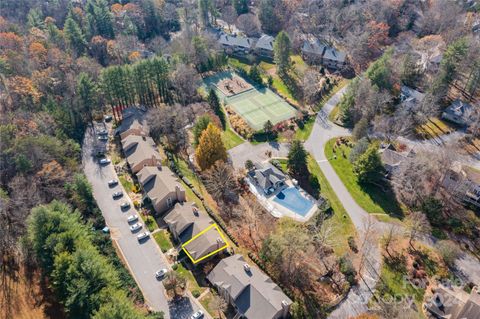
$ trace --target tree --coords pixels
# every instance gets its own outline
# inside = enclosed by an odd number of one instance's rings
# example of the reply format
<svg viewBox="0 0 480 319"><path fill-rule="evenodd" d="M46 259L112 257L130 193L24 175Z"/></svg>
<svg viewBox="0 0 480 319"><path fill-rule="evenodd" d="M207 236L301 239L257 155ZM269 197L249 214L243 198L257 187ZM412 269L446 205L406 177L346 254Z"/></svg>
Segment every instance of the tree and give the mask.
<svg viewBox="0 0 480 319"><path fill-rule="evenodd" d="M87 45L84 35L77 22L73 18L70 13L65 21L64 28L64 33L66 40L70 47L75 53L77 56L81 56L84 52Z"/></svg>
<svg viewBox="0 0 480 319"><path fill-rule="evenodd" d="M210 24L210 19L209 15L211 8L212 5L211 0L199 0L198 2L199 12L201 20L202 23L204 27L208 27Z"/></svg>
<svg viewBox="0 0 480 319"><path fill-rule="evenodd" d="M431 229L430 225L424 213L416 211L411 213L407 217L405 222L408 236L409 240L409 244L413 249L413 241L418 239L422 236L429 233Z"/></svg>
<svg viewBox="0 0 480 319"><path fill-rule="evenodd" d="M263 81L261 75L259 67L255 64L250 69L248 74L250 79L254 82L260 85L263 85Z"/></svg>
<svg viewBox="0 0 480 319"><path fill-rule="evenodd" d="M245 168L250 171L251 170L255 167L253 161L249 159L246 161L245 162Z"/></svg>
<svg viewBox="0 0 480 319"><path fill-rule="evenodd" d="M214 125L211 122L207 127L207 128L202 134L200 138L199 143L195 152L196 158L197 163L202 170L206 170L213 166L217 161L227 161L227 154L226 149L221 138L221 133L219 129Z"/></svg>
<svg viewBox="0 0 480 319"><path fill-rule="evenodd" d="M368 139L364 137L355 143L354 146L350 152L348 158L351 163L352 163L356 162L359 157L366 152L370 145L370 143Z"/></svg>
<svg viewBox="0 0 480 319"><path fill-rule="evenodd" d="M249 37L257 37L261 35L260 25L259 21L256 15L249 13L245 13L247 14L242 14L238 17L236 22L236 26L240 29Z"/></svg>
<svg viewBox="0 0 480 319"><path fill-rule="evenodd" d="M277 13L275 9L278 1L274 0L261 0L259 6L259 11L258 15L263 29L266 33L273 34L281 30L282 26L280 18Z"/></svg>
<svg viewBox="0 0 480 319"><path fill-rule="evenodd" d="M203 115L197 119L192 129L192 131L194 139L194 146L197 146L201 135L211 122L211 119L209 115Z"/></svg>
<svg viewBox="0 0 480 319"><path fill-rule="evenodd" d="M226 118L223 110L220 103L218 96L213 88L211 88L208 95L208 102L213 111L219 118L221 122L223 130L224 129L226 128Z"/></svg>
<svg viewBox="0 0 480 319"><path fill-rule="evenodd" d="M185 277L174 271L170 271L165 275L165 279L163 280L163 284L167 293L173 297L174 299L183 295L185 291L187 282Z"/></svg>
<svg viewBox="0 0 480 319"><path fill-rule="evenodd" d="M150 109L147 114L146 118L150 131L150 136L158 142L163 141L169 150L176 152L186 150L188 143L188 136L185 127L188 123L187 110L183 107L179 105L166 106L164 105L159 108Z"/></svg>
<svg viewBox="0 0 480 319"><path fill-rule="evenodd" d="M212 308L212 309L216 310L218 314L218 318L222 318L222 313L227 310L228 305L223 298L222 298L217 295L215 295L210 303L210 305Z"/></svg>
<svg viewBox="0 0 480 319"><path fill-rule="evenodd" d="M308 172L307 167L307 160L308 154L303 145L299 140L292 141L288 155L287 166L291 173L295 175L300 176Z"/></svg>
<svg viewBox="0 0 480 319"><path fill-rule="evenodd" d="M291 61L290 62L291 47L291 43L289 38L286 32L282 31L275 37L274 48L274 60L277 66L277 70L280 75L286 74L290 67Z"/></svg>
<svg viewBox="0 0 480 319"><path fill-rule="evenodd" d="M189 100L192 100L197 94L197 90L199 86L200 82L200 78L198 73L192 66L183 64L179 64L173 72L172 75L172 81L179 98L182 105L187 105Z"/></svg>
<svg viewBox="0 0 480 319"><path fill-rule="evenodd" d="M248 13L248 0L232 0L233 4L234 7L238 15L240 15Z"/></svg>
<svg viewBox="0 0 480 319"><path fill-rule="evenodd" d="M436 247L446 265L449 267L453 267L455 264L456 259L461 255L461 251L455 243L449 240L442 240L436 243Z"/></svg>
<svg viewBox="0 0 480 319"><path fill-rule="evenodd" d="M234 202L236 203L238 200L238 188L239 188L235 174L231 165L221 160L219 160L210 168L204 172L205 184L207 190L212 196L215 200L220 201L227 203Z"/></svg>
<svg viewBox="0 0 480 319"><path fill-rule="evenodd" d="M434 225L438 226L442 224L443 209L443 205L441 201L433 196L428 196L421 204L421 211L425 214L432 225Z"/></svg>
<svg viewBox="0 0 480 319"><path fill-rule="evenodd" d="M230 32L231 30L231 25L234 24L237 18L237 14L235 9L233 6L229 5L227 6L225 6L221 12L222 19L226 22L227 22Z"/></svg>
<svg viewBox="0 0 480 319"><path fill-rule="evenodd" d="M273 129L273 125L270 120L267 120L264 124L263 129L265 133L270 135L271 134Z"/></svg>
<svg viewBox="0 0 480 319"><path fill-rule="evenodd" d="M368 119L364 118L361 119L361 120L356 123L353 129L352 133L352 137L353 137L355 141L357 141L363 138L367 137L368 133L368 128L369 122L368 124Z"/></svg>
<svg viewBox="0 0 480 319"><path fill-rule="evenodd" d="M78 102L79 106L78 109L79 113L83 116L86 122L92 122L93 120L92 112L98 108L98 89L96 85L88 74L82 72L79 76L77 82L77 90Z"/></svg>
<svg viewBox="0 0 480 319"><path fill-rule="evenodd" d="M378 181L381 176L384 169L378 151L378 144L371 144L367 150L355 161L353 167L353 171L357 177L360 183L369 183Z"/></svg>
<svg viewBox="0 0 480 319"><path fill-rule="evenodd" d="M391 71L390 62L393 51L391 48L384 53L382 57L370 65L365 74L371 81L372 85L376 85L380 89L392 90L392 85L393 87L391 76Z"/></svg>

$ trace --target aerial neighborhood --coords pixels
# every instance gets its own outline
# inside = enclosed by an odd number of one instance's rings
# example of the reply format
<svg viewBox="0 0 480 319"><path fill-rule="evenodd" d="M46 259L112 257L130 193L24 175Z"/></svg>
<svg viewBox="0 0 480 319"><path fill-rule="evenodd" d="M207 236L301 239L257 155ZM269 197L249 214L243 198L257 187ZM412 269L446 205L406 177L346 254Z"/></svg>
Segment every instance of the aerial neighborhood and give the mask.
<svg viewBox="0 0 480 319"><path fill-rule="evenodd" d="M262 0L138 0L26 1L2 0L0 10L0 319L26 318L51 319L480 319L480 0L364 0L360 1Z"/></svg>

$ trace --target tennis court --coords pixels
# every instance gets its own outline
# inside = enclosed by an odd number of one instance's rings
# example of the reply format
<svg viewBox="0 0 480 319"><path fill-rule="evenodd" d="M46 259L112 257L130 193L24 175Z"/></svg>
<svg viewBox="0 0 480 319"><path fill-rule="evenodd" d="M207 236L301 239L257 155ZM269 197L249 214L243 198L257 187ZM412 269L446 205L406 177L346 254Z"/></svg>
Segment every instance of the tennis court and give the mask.
<svg viewBox="0 0 480 319"><path fill-rule="evenodd" d="M224 81L229 78L233 80L240 75L231 72L223 72L205 79L205 85L214 87L221 100L227 105L231 106L235 112L241 116L248 124L252 128L257 131L263 129L264 123L270 120L274 125L278 123L289 119L295 116L296 110L281 98L268 88L261 88L253 87L246 89L240 93L227 96L222 92L217 85L220 81Z"/></svg>

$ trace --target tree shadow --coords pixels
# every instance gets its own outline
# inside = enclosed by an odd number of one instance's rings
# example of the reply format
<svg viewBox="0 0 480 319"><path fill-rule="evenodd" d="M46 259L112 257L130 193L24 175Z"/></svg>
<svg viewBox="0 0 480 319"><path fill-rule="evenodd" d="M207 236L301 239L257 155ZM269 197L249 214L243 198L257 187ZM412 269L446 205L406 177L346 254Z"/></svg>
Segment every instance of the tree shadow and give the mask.
<svg viewBox="0 0 480 319"><path fill-rule="evenodd" d="M373 202L381 207L385 211L388 216L396 218L403 220L405 216L403 211L398 201L391 185L389 182L382 182L381 184L363 183L359 183L361 190L367 194Z"/></svg>
<svg viewBox="0 0 480 319"><path fill-rule="evenodd" d="M169 302L168 304L170 316L172 318L185 319L190 318L190 316L194 311L194 309L191 302L189 298L185 297L178 297Z"/></svg>

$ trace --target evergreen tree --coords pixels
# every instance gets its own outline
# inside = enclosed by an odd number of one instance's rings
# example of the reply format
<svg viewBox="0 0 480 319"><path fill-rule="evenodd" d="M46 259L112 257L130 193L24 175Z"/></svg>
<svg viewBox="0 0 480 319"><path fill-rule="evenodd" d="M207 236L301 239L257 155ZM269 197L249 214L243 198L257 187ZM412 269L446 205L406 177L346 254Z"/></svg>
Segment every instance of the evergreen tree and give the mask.
<svg viewBox="0 0 480 319"><path fill-rule="evenodd" d="M78 106L78 110L85 120L86 121L91 122L93 119L92 115L92 111L98 107L98 90L96 85L93 81L88 74L81 72L78 78L77 85Z"/></svg>
<svg viewBox="0 0 480 319"><path fill-rule="evenodd" d="M211 122L211 118L207 115L203 115L197 119L194 125L192 130L194 138L194 146L197 146L199 142L201 135Z"/></svg>
<svg viewBox="0 0 480 319"><path fill-rule="evenodd" d="M262 26L262 28L266 33L273 34L281 30L281 25L280 20L275 11L276 0L261 0L259 6L259 14L258 16Z"/></svg>
<svg viewBox="0 0 480 319"><path fill-rule="evenodd" d="M259 67L255 64L250 69L249 74L248 74L250 79L254 82L260 85L263 85L263 81L261 75Z"/></svg>
<svg viewBox="0 0 480 319"><path fill-rule="evenodd" d="M286 32L282 31L277 35L274 44L274 60L277 66L277 70L279 73L281 75L286 73L290 67L291 61L290 62L291 47L291 43L289 38Z"/></svg>
<svg viewBox="0 0 480 319"><path fill-rule="evenodd" d="M248 13L248 0L232 0L233 4L234 7L237 13L237 15Z"/></svg>
<svg viewBox="0 0 480 319"><path fill-rule="evenodd" d="M375 182L379 180L383 175L383 171L384 169L378 151L378 144L371 144L367 150L354 162L353 171L357 177L360 183L366 183Z"/></svg>
<svg viewBox="0 0 480 319"><path fill-rule="evenodd" d="M197 163L202 170L206 170L213 166L214 163L218 161L227 161L227 153L221 137L221 133L219 129L212 123L210 123L207 128L202 134L200 138L198 146L195 151L196 159Z"/></svg>
<svg viewBox="0 0 480 319"><path fill-rule="evenodd" d="M292 174L297 176L301 176L308 172L307 167L307 160L308 154L303 145L299 140L292 141L288 155L287 166L289 170Z"/></svg>
<svg viewBox="0 0 480 319"><path fill-rule="evenodd" d="M211 88L208 95L208 102L210 106L214 112L219 118L221 122L223 129L225 129L226 125L226 118L222 108L218 97L214 89L212 88Z"/></svg>
<svg viewBox="0 0 480 319"><path fill-rule="evenodd" d="M211 0L198 0L198 5L200 18L202 23L204 27L208 27L210 24L210 19L209 15L211 8L212 5Z"/></svg>
<svg viewBox="0 0 480 319"><path fill-rule="evenodd" d="M84 35L77 22L73 18L71 12L67 18L64 25L64 34L67 42L72 50L75 52L77 56L81 56L84 52L87 45Z"/></svg>
<svg viewBox="0 0 480 319"><path fill-rule="evenodd" d="M31 8L29 12L27 18L27 24L29 28L36 28L43 29L45 26L43 15L40 9L38 8Z"/></svg>

